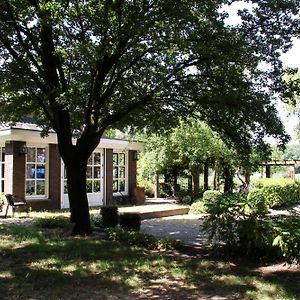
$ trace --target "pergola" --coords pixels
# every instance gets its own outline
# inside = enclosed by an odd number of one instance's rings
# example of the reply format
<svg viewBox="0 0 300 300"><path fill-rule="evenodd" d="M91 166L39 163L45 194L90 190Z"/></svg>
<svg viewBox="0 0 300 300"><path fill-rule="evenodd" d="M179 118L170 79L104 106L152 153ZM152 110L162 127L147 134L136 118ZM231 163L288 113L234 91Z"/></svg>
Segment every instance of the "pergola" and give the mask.
<svg viewBox="0 0 300 300"><path fill-rule="evenodd" d="M291 179L295 180L295 169L298 167L300 167L300 160L271 160L273 161L263 162L261 164L263 167L264 165L266 169L266 178L271 178L271 167L274 166L289 166L290 168L290 175Z"/></svg>

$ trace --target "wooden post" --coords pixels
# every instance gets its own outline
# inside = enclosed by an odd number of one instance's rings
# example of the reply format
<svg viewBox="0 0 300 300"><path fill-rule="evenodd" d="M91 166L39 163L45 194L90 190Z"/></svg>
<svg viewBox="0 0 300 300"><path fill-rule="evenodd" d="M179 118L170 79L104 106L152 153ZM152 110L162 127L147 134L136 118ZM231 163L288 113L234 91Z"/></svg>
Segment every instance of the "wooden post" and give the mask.
<svg viewBox="0 0 300 300"><path fill-rule="evenodd" d="M293 181L295 181L295 164L294 166L290 166L290 176Z"/></svg>
<svg viewBox="0 0 300 300"><path fill-rule="evenodd" d="M266 178L271 178L271 166L270 165L266 165Z"/></svg>

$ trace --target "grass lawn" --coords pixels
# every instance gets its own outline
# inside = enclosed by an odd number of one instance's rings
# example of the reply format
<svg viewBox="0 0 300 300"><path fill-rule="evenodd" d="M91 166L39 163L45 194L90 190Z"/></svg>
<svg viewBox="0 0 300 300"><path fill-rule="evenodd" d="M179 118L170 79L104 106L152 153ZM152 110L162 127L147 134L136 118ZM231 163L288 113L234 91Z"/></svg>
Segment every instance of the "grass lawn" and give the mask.
<svg viewBox="0 0 300 300"><path fill-rule="evenodd" d="M222 261L207 257L201 252L164 252L160 253L122 245L104 240L96 236L87 238L69 237L53 230L45 230L17 225L1 224L0 229L0 299L277 299L300 299L300 268L295 266L265 265L257 264L240 260L228 261Z"/></svg>

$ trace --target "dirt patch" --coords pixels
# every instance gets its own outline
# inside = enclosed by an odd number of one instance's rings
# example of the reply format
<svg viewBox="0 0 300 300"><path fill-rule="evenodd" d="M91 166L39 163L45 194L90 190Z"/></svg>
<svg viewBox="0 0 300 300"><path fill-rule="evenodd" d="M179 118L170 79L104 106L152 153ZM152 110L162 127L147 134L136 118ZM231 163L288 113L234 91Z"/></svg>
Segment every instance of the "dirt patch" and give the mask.
<svg viewBox="0 0 300 300"><path fill-rule="evenodd" d="M300 275L300 265L298 264L277 263L276 263L271 265L258 267L259 268L254 269L254 271L261 273L265 275L272 275L272 274L285 272L292 273L299 273Z"/></svg>

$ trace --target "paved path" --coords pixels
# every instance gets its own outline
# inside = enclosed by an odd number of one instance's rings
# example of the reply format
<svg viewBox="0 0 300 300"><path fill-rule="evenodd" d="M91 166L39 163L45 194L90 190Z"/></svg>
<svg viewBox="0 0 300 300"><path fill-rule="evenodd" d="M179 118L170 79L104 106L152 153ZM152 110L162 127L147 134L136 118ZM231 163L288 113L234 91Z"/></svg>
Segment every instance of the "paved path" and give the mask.
<svg viewBox="0 0 300 300"><path fill-rule="evenodd" d="M142 220L141 232L151 234L159 238L167 237L179 240L183 242L188 245L201 246L207 240L201 229L202 229L202 221L200 215L178 215L180 216L163 217L165 218Z"/></svg>

